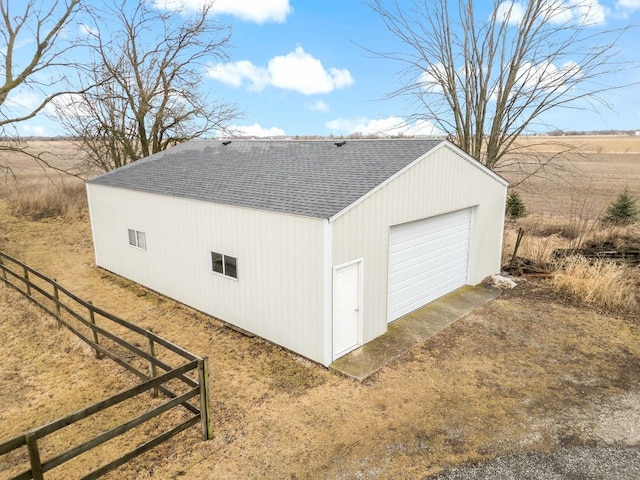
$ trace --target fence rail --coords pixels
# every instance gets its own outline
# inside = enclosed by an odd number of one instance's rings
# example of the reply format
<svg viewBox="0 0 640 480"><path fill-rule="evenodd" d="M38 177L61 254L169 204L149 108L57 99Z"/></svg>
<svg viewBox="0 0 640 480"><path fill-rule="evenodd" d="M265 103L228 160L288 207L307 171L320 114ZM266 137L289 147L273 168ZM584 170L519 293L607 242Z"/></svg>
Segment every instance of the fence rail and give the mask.
<svg viewBox="0 0 640 480"><path fill-rule="evenodd" d="M94 479L111 471L191 426L200 423L203 439L207 440L213 437L208 381L209 375L208 357L202 358L146 329L130 323L80 298L50 278L8 255L0 251L0 280L17 290L57 319L58 325L66 327L94 350L96 358L109 358L141 379L142 383L109 398L0 444L0 457L26 447L31 468L17 475L13 479L44 479L44 473L172 409L184 408L189 415L188 419L85 476L84 479ZM97 414L147 391L155 397L160 391L169 400L118 426L45 461L41 461L38 441L68 426ZM164 356L181 363L177 366L172 366L169 361L159 359L159 349L164 349ZM122 337L130 334L141 341L129 340ZM139 347L146 342L147 352ZM193 400L197 395L200 401L194 405ZM120 330L120 334L112 332L111 328Z"/></svg>

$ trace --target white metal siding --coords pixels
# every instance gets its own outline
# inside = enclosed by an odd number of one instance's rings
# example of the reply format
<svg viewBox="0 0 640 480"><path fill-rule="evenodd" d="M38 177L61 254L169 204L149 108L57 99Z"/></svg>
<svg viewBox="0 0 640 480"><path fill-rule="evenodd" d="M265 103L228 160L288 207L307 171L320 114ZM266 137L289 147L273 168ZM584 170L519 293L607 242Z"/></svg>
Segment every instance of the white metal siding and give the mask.
<svg viewBox="0 0 640 480"><path fill-rule="evenodd" d="M204 312L247 330L318 362L327 363L324 343L326 327L323 322L324 302L324 220L220 205L199 201L113 188L88 183L88 189L97 265L130 279ZM238 264L238 281L211 272L211 251L236 257ZM146 233L146 251L128 245L128 228Z"/></svg>
<svg viewBox="0 0 640 480"><path fill-rule="evenodd" d="M506 186L445 145L433 151L331 221L234 207L113 188L92 184L87 185L97 264L205 312L241 327L325 365L331 361L331 287L333 267L359 258L364 259L362 270L362 341L366 343L387 331L388 227L474 206L472 214L474 227L470 237L468 282L473 285L499 269ZM238 281L213 274L210 270L210 250L238 258ZM128 228L146 233L147 251L128 246Z"/></svg>
<svg viewBox="0 0 640 480"><path fill-rule="evenodd" d="M465 209L455 212L391 227L389 239L389 265L387 322L391 322L466 284L471 224L471 209Z"/></svg>
<svg viewBox="0 0 640 480"><path fill-rule="evenodd" d="M506 185L483 171L455 150L445 145L441 148L434 150L365 199L335 218L332 223L332 251L333 265L339 265L355 258L364 258L363 334L365 343L387 331L387 295L389 226L417 220L471 207L474 227L470 239L468 274L468 283L472 285L479 283L488 275L498 272L500 266Z"/></svg>

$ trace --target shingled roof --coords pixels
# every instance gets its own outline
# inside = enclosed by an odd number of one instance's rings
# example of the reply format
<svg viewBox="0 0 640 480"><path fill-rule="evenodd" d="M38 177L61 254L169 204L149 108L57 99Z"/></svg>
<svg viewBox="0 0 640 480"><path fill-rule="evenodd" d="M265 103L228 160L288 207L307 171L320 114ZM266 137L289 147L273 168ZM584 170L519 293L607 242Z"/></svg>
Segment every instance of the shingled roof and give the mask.
<svg viewBox="0 0 640 480"><path fill-rule="evenodd" d="M225 204L320 218L330 218L348 206L442 142L434 139L374 139L370 140L348 140L340 147L337 140L233 140L226 145L220 140L193 140L89 180L94 184Z"/></svg>

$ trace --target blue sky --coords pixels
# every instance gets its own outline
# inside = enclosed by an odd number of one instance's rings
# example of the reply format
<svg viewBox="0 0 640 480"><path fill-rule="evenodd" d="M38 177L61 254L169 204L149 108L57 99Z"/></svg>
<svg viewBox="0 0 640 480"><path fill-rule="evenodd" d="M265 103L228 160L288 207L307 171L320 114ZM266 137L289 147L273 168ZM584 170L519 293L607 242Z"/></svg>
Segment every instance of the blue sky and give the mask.
<svg viewBox="0 0 640 480"><path fill-rule="evenodd" d="M235 103L245 114L231 125L236 130L252 135L347 135L358 132L365 134L387 133L426 134L433 132L429 121L410 124L405 121L415 112L407 98L385 99L385 95L401 86L396 75L403 67L400 63L376 57L362 47L377 51L391 50L404 48L385 29L379 17L362 0L217 0L215 20L233 27L229 59L223 62L212 61L203 75L203 88L211 97ZM640 86L612 93L607 99L612 106L611 110L601 109L596 113L565 111L554 112L545 118L547 124L565 130L640 129ZM601 17L594 29L620 27L640 20L640 0L590 1ZM63 133L52 119L43 115L18 126L22 135L55 135ZM622 58L638 62L639 35L637 30L620 45ZM204 0L151 0L160 8L182 7L186 12ZM640 82L640 71L622 72L625 81ZM477 2L484 6L490 2Z"/></svg>

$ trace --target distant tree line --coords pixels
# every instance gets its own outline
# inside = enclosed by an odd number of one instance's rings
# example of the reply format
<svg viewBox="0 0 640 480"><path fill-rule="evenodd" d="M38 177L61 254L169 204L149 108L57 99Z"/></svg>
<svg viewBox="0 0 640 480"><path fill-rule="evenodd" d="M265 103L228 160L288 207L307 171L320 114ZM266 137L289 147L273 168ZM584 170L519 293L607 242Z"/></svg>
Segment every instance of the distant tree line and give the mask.
<svg viewBox="0 0 640 480"><path fill-rule="evenodd" d="M580 131L565 131L557 129L546 133L542 133L537 135L560 136L595 136L618 135L628 135L633 136L637 135L640 130L640 128L636 130L612 130L614 129L604 130Z"/></svg>

